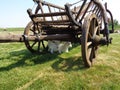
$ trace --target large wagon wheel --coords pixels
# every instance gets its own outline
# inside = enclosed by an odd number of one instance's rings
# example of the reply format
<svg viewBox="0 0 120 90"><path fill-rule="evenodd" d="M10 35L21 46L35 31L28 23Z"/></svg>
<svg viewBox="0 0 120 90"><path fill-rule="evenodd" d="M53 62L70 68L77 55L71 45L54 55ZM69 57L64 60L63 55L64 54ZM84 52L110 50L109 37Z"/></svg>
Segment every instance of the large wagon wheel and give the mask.
<svg viewBox="0 0 120 90"><path fill-rule="evenodd" d="M96 56L96 52L98 48L98 44L94 42L94 40L93 39L98 36L100 35L99 25L95 14L90 14L92 15L88 15L84 20L83 26L82 37L81 44L82 54L82 58L86 67L90 67L92 65L93 61Z"/></svg>
<svg viewBox="0 0 120 90"><path fill-rule="evenodd" d="M47 50L47 41L42 40L38 40L37 37L41 35L42 35L42 30L40 29L40 25L36 24L33 24L32 20L31 22L29 22L25 29L24 33L25 34L23 35L28 37L25 37L25 41L24 42L28 50L32 52L33 53L42 53ZM36 40L34 41L30 41L26 38L29 37L30 36L36 36Z"/></svg>

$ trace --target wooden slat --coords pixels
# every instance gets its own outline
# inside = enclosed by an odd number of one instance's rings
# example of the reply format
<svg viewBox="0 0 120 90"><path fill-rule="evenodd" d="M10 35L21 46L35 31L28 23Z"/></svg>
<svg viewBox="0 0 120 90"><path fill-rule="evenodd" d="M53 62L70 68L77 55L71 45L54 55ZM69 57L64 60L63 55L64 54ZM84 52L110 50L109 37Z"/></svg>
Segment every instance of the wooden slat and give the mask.
<svg viewBox="0 0 120 90"><path fill-rule="evenodd" d="M67 15L66 12L56 12L54 13L46 13L38 14L34 14L30 17L47 17L56 16Z"/></svg>
<svg viewBox="0 0 120 90"><path fill-rule="evenodd" d="M51 14L52 12L50 6L48 4L48 9ZM51 18L53 22L54 20L54 19L52 15Z"/></svg>
<svg viewBox="0 0 120 90"><path fill-rule="evenodd" d="M65 10L65 8L51 3L44 1L40 1L43 5L47 5L48 7L48 5L52 7L60 9Z"/></svg>
<svg viewBox="0 0 120 90"><path fill-rule="evenodd" d="M43 11L42 3L37 4L39 5L40 9L42 14L44 14L44 9ZM44 18L43 16L44 22L46 20L45 16Z"/></svg>
<svg viewBox="0 0 120 90"><path fill-rule="evenodd" d="M37 40L72 40L72 36L69 34L58 34L60 35L56 34L58 35L55 34L53 35L42 35L38 37L35 36L27 36L27 39L30 41L34 41L38 38L40 38ZM0 36L0 43L4 43L13 42L24 42L24 40L23 35L5 35L3 36L4 35Z"/></svg>
<svg viewBox="0 0 120 90"><path fill-rule="evenodd" d="M70 21L68 20L58 20L54 21L35 21L45 25L69 25L70 23Z"/></svg>

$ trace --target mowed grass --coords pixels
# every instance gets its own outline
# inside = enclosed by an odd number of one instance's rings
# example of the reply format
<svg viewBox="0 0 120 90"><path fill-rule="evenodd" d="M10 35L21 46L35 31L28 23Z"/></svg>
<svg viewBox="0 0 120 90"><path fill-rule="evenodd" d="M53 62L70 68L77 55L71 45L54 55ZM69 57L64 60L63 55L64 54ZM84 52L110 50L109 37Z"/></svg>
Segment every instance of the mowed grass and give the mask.
<svg viewBox="0 0 120 90"><path fill-rule="evenodd" d="M22 28L0 28L0 35L3 34L1 35L8 34L21 34L21 36L24 32L24 28L20 27Z"/></svg>
<svg viewBox="0 0 120 90"><path fill-rule="evenodd" d="M38 55L30 53L26 48L24 44L25 43L0 43L0 90L120 90L120 34L112 34L111 37L113 37L113 41L111 45L107 46L102 46L99 48L97 57L94 64L91 68L88 69L84 68L83 62L81 56L81 48L79 44L73 45L73 48L70 49L70 52L66 53L59 54L57 53L53 54L47 53L42 55Z"/></svg>

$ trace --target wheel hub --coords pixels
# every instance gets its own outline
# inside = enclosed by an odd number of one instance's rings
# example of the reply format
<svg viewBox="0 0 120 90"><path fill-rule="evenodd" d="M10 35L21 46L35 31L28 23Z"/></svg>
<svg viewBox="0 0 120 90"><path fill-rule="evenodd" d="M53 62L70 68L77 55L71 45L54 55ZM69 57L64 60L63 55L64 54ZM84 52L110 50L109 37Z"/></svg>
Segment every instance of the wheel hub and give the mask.
<svg viewBox="0 0 120 90"><path fill-rule="evenodd" d="M107 44L112 42L112 38L111 37L108 41L106 38L107 37L101 37L97 35L95 35L92 39L93 44L96 45L107 45Z"/></svg>

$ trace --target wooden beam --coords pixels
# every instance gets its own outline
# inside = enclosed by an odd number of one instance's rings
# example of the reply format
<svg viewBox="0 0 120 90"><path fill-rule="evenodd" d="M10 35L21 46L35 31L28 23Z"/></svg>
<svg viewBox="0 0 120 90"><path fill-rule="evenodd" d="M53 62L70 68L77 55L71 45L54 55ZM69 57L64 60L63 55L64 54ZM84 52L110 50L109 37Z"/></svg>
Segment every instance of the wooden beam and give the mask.
<svg viewBox="0 0 120 90"><path fill-rule="evenodd" d="M0 35L0 43L4 43L15 42L25 42L25 40L31 41L40 40L63 40L64 41L71 40L74 38L69 34L60 34L46 35L37 36L31 35L32 36L22 35L17 35L7 34L5 35Z"/></svg>

